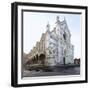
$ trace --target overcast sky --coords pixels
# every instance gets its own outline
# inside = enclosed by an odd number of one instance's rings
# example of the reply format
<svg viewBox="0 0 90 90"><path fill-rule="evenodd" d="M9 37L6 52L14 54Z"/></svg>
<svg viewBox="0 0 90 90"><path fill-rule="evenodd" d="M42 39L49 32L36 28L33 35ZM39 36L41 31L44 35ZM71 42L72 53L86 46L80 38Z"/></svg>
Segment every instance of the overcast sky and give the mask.
<svg viewBox="0 0 90 90"><path fill-rule="evenodd" d="M68 26L68 27L71 33L71 42L74 46L74 58L80 58L81 56L81 35L80 30L81 32L81 25L80 27L81 22L81 18L80 14L71 14L55 13L48 13L32 12L24 12L24 24L23 28L24 26L23 35L24 36L23 39L24 40L23 43L24 41L23 45L24 47L23 48L25 53L29 53L30 51L33 47L34 45L35 47L36 42L40 40L42 33L44 33L46 30L46 26L49 21L50 26L50 30L51 32L54 26L55 26L56 18L58 15L61 22L65 16Z"/></svg>

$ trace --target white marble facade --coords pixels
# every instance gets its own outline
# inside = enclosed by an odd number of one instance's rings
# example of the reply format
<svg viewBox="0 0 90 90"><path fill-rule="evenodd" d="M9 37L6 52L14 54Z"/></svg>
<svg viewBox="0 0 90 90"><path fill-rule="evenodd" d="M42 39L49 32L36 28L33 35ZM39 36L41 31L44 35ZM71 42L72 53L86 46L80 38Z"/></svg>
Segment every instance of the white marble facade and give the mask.
<svg viewBox="0 0 90 90"><path fill-rule="evenodd" d="M46 29L47 29L45 33L46 34L45 37L45 50L46 54L45 65L50 66L54 66L64 64L73 64L74 62L74 47L71 43L71 34L66 21L64 17L64 20L62 21L59 20L59 16L56 17L55 28L54 26L53 30L50 30L50 26L49 23L47 24Z"/></svg>

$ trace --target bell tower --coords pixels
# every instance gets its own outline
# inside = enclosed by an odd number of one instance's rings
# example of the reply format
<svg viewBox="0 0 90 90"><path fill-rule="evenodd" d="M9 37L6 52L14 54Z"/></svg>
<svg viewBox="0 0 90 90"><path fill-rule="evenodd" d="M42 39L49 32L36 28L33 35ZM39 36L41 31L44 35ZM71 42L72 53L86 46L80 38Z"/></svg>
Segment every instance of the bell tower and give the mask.
<svg viewBox="0 0 90 90"><path fill-rule="evenodd" d="M60 23L59 16L57 16L56 19L55 28L56 26L56 34L59 35L60 33Z"/></svg>

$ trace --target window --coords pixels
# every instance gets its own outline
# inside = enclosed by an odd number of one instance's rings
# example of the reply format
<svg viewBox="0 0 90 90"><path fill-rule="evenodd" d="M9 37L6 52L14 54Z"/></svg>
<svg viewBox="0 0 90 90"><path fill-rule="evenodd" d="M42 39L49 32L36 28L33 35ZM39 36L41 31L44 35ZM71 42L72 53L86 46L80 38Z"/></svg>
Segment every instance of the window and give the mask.
<svg viewBox="0 0 90 90"><path fill-rule="evenodd" d="M66 39L66 33L64 31L63 37L65 41Z"/></svg>
<svg viewBox="0 0 90 90"><path fill-rule="evenodd" d="M49 53L52 54L52 53L49 49Z"/></svg>

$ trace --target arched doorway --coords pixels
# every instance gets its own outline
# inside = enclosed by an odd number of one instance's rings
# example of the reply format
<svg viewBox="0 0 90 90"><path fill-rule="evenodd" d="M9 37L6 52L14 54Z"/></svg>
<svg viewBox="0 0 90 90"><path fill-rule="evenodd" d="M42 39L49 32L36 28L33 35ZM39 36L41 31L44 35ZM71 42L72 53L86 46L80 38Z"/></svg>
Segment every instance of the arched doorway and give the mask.
<svg viewBox="0 0 90 90"><path fill-rule="evenodd" d="M65 57L63 57L63 63L65 66Z"/></svg>
<svg viewBox="0 0 90 90"><path fill-rule="evenodd" d="M45 54L40 54L39 59L42 65L43 64L44 66L45 62L45 58L46 58Z"/></svg>
<svg viewBox="0 0 90 90"><path fill-rule="evenodd" d="M64 66L66 62L66 49L65 47L64 52L63 62Z"/></svg>

